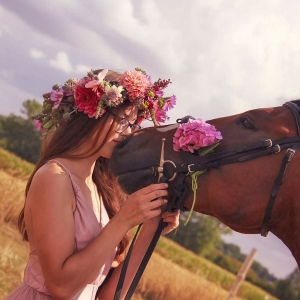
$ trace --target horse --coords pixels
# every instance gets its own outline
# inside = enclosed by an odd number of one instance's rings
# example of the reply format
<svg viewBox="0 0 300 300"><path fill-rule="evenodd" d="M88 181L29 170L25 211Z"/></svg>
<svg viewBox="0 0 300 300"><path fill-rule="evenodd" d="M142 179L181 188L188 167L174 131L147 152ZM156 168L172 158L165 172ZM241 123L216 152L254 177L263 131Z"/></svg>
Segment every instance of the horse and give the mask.
<svg viewBox="0 0 300 300"><path fill-rule="evenodd" d="M290 250L297 262L300 266L300 220L298 216L300 211L300 186L299 182L300 168L300 153L296 151L300 144L300 100L288 101L282 106L255 109L238 114L206 121L222 133L223 138L219 144L212 153L202 156L182 151L177 152L173 150L173 136L181 122L185 122L186 118L180 119L174 124L156 127L144 128L134 133L117 145L109 162L109 167L112 174L118 177L118 181L124 192L130 194L141 188L158 181L159 174L168 180L170 199L173 195L173 203L168 203L170 212L177 209L186 210L192 209L197 212L215 217L235 231L246 234L256 234L261 233L264 237L270 231L280 239ZM194 192L191 187L192 181L190 174L200 170L205 171L196 178L197 187L195 191L196 203L193 202Z"/></svg>

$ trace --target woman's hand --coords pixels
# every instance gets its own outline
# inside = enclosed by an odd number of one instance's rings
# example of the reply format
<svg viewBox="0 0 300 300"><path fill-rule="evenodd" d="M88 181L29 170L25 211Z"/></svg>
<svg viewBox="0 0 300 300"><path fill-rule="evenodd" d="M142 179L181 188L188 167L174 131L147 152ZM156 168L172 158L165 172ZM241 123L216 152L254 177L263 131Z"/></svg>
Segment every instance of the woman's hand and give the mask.
<svg viewBox="0 0 300 300"><path fill-rule="evenodd" d="M178 227L179 223L179 216L180 212L179 210L172 213L168 211L166 211L167 204L167 200L163 199L157 199L160 200L163 204L161 208L162 213L148 220L144 223L143 228L148 231L151 232L156 230L161 219L166 223L168 223L162 232L162 236L172 231L173 230Z"/></svg>
<svg viewBox="0 0 300 300"><path fill-rule="evenodd" d="M162 214L162 218L165 223L169 223L168 224L164 229L163 228L162 235L166 234L170 232L176 228L178 227L179 223L179 216L180 212L179 210L175 211L177 212L171 213L167 211L166 211Z"/></svg>
<svg viewBox="0 0 300 300"><path fill-rule="evenodd" d="M116 215L124 224L128 225L128 230L137 225L143 223L148 220L158 216L162 213L164 205L162 198L167 198L168 194L167 187L169 186L165 183L160 183L158 184L153 184L141 189L134 193L130 195L124 203L119 211ZM167 216L168 220L171 217Z"/></svg>

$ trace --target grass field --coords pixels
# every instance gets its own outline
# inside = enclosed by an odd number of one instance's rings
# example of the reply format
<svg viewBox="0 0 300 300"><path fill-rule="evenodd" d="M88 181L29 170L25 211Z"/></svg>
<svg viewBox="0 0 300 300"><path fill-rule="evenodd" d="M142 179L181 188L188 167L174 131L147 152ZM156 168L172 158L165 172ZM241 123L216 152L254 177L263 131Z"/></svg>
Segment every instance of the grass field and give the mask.
<svg viewBox="0 0 300 300"><path fill-rule="evenodd" d="M133 300L176 300L174 299L189 300L218 300L227 299L231 287L235 279L234 275L220 268L209 261L190 252L163 236L159 242L155 251L135 292ZM27 243L22 241L21 237L16 228L18 214L24 203L24 192L26 180L33 169L33 166L21 160L15 156L0 148L0 249L1 253L0 260L0 299L4 299L6 295L22 282L24 268L28 257L28 247ZM238 295L235 300L241 299L248 300L271 300L275 299L260 289L246 282L241 285Z"/></svg>

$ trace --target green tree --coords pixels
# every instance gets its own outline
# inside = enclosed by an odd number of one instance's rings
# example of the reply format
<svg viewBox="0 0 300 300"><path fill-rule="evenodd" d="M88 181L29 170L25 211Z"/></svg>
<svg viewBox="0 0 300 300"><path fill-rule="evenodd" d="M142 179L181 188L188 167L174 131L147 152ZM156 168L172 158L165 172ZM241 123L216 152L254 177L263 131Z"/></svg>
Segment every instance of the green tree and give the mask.
<svg viewBox="0 0 300 300"><path fill-rule="evenodd" d="M8 116L0 116L0 146L26 160L32 163L36 163L38 159L40 153L41 147L41 134L36 128L33 122L30 117L35 114L42 110L41 109L42 105L35 100L34 99L30 100L26 100L23 104L23 108L21 111L26 117L26 118L12 114Z"/></svg>
<svg viewBox="0 0 300 300"><path fill-rule="evenodd" d="M23 109L19 110L27 117L25 118L29 119L35 115L39 114L41 112L42 108L42 104L34 99L27 99L22 103Z"/></svg>
<svg viewBox="0 0 300 300"><path fill-rule="evenodd" d="M173 239L184 247L190 250L199 255L204 255L208 252L213 248L220 242L222 233L228 232L228 227L226 227L219 221L215 217L208 216L193 212L191 217L189 221L185 227L184 223L188 213L182 213L180 217L180 224L176 233L175 236L169 235Z"/></svg>
<svg viewBox="0 0 300 300"><path fill-rule="evenodd" d="M293 288L289 279L285 279L283 280L278 280L276 284L275 295L281 300L295 300L299 299L297 294L295 290Z"/></svg>

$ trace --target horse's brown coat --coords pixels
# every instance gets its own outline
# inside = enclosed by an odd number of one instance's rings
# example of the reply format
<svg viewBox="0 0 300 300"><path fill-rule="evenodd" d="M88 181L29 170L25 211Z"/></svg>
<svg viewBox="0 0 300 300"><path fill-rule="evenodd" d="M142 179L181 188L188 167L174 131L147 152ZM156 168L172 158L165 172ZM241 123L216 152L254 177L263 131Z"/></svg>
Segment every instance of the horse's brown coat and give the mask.
<svg viewBox="0 0 300 300"><path fill-rule="evenodd" d="M194 210L198 212L214 216L234 230L243 233L260 233L262 222L274 181L278 173L285 151L262 157L245 162L226 165L216 169L208 170L202 175L198 177L197 201ZM174 161L178 166L182 163L180 154L172 149L172 138L176 130L173 124L162 128L150 128L142 130L117 147L111 159L111 170L115 175L119 175L120 183L124 190L130 193L144 186L155 182L153 175L143 169L147 167L158 165L162 138L166 138L165 158ZM295 121L290 111L285 107L276 107L272 108L257 109L231 116L211 120L207 121L216 127L223 134L223 139L215 151L220 151L268 139L278 139L297 135ZM300 150L298 150L290 162L285 174L282 186L276 199L269 226L269 230L284 242L293 254L299 265L300 261L300 219L298 215L300 211ZM190 192L185 201L185 207L191 208L193 196ZM138 168L141 170L132 172ZM186 180L190 182L190 176Z"/></svg>

